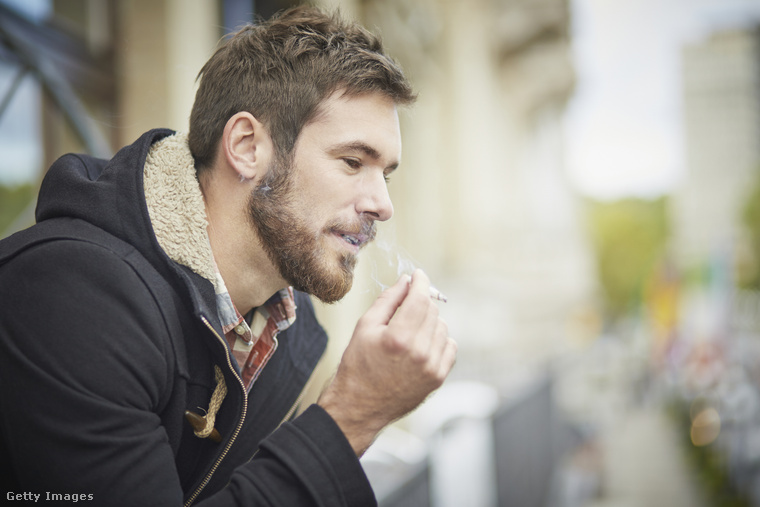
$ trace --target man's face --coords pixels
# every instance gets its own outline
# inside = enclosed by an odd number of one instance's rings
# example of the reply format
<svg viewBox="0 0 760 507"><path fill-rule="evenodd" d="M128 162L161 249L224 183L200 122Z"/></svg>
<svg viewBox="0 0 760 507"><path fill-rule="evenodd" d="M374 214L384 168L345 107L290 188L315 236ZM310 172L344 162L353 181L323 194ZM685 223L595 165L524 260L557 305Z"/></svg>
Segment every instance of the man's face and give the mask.
<svg viewBox="0 0 760 507"><path fill-rule="evenodd" d="M325 100L316 119L303 128L293 150L292 161L277 159L269 169L265 179L251 195L249 202L249 213L254 227L272 262L278 267L283 278L297 289L314 295L324 302L334 302L342 298L351 288L358 251L375 237L375 222L390 219L393 211L385 180L398 164L401 149L400 132L396 107L390 98L372 93L348 98L336 93Z"/></svg>

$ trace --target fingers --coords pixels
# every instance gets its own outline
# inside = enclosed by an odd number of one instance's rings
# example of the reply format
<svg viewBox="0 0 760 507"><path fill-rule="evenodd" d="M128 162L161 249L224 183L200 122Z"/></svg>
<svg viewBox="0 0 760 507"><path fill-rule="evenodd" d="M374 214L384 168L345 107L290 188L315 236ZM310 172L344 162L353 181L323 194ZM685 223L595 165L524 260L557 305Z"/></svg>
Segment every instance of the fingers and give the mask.
<svg viewBox="0 0 760 507"><path fill-rule="evenodd" d="M431 363L436 365L440 363L444 353L448 338L448 325L441 318L436 315L435 330L427 346L428 348L427 352Z"/></svg>
<svg viewBox="0 0 760 507"><path fill-rule="evenodd" d="M449 334L448 326L443 319L436 317L436 324L435 331L427 344L427 369L439 382L443 381L453 366L456 355L456 344Z"/></svg>
<svg viewBox="0 0 760 507"><path fill-rule="evenodd" d="M439 369L449 371L456 353L455 347L449 346L448 325L440 318L438 305L430 297L430 282L426 274L420 270L416 270L411 277L404 275L391 287L382 293L360 320L362 329L375 328L382 333L381 343L393 354L409 354L413 362L422 367L437 378Z"/></svg>
<svg viewBox="0 0 760 507"><path fill-rule="evenodd" d="M398 353L408 353L414 363L426 371L431 378L442 382L452 366L456 353L456 346L449 337L448 324L439 316L439 308L436 302L430 298L429 281L424 272L417 270L412 277L409 293L391 320L387 335L389 348Z"/></svg>
<svg viewBox="0 0 760 507"><path fill-rule="evenodd" d="M415 334L415 343L411 346L430 361L437 361L441 354L444 342L448 334L448 325L440 318L438 305L428 297L425 303L424 318Z"/></svg>
<svg viewBox="0 0 760 507"><path fill-rule="evenodd" d="M456 362L456 358L458 346L454 339L447 337L446 343L440 362L440 369L438 373L441 383L446 378Z"/></svg>
<svg viewBox="0 0 760 507"><path fill-rule="evenodd" d="M411 290L427 297L429 297L429 293L430 281L428 277L424 271L420 269L416 269L411 276Z"/></svg>
<svg viewBox="0 0 760 507"><path fill-rule="evenodd" d="M394 285L383 291L377 299L364 314L363 319L367 324L374 325L387 325L399 307L407 296L410 288L410 277L407 275L402 275Z"/></svg>
<svg viewBox="0 0 760 507"><path fill-rule="evenodd" d="M415 332L420 328L431 310L437 311L437 305L429 298L430 282L426 274L421 269L415 270L410 279L408 293L404 300L391 320L390 325L399 329L405 329Z"/></svg>
<svg viewBox="0 0 760 507"><path fill-rule="evenodd" d="M411 275L402 275L394 285L382 292L365 314L363 318L366 324L373 325L387 325L395 315L398 309L407 299L410 294L414 293L416 302L406 313L409 320L404 323L405 326L417 327L425 315L422 303L426 306L430 304L429 291L430 281L422 270L418 269ZM418 321L416 326L414 326L414 321Z"/></svg>

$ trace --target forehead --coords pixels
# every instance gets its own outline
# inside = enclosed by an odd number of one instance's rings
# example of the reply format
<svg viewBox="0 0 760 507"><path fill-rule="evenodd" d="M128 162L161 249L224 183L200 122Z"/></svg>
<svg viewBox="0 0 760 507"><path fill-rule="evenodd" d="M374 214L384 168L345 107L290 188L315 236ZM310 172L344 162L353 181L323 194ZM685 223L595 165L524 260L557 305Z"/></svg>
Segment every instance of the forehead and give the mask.
<svg viewBox="0 0 760 507"><path fill-rule="evenodd" d="M397 164L401 154L401 138L397 107L391 98L379 93L368 93L349 97L341 92L336 92L323 101L315 118L303 127L296 145L317 143L327 150L329 146L362 143L372 147L385 159L393 159Z"/></svg>

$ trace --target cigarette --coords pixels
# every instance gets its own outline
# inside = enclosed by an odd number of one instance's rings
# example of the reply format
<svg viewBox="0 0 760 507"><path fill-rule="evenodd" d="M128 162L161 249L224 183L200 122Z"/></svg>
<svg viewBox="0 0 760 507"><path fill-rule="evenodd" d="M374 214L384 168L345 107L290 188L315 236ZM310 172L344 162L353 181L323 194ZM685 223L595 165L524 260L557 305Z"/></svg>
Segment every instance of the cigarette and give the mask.
<svg viewBox="0 0 760 507"><path fill-rule="evenodd" d="M431 298L435 300L438 300L443 302L447 302L447 297L443 294L437 289L431 285L429 288L429 293Z"/></svg>
<svg viewBox="0 0 760 507"><path fill-rule="evenodd" d="M429 287L429 294L430 298L436 300L444 302L447 302L448 300L447 296L446 296L433 286L431 284ZM409 279L409 283L411 286L411 279Z"/></svg>

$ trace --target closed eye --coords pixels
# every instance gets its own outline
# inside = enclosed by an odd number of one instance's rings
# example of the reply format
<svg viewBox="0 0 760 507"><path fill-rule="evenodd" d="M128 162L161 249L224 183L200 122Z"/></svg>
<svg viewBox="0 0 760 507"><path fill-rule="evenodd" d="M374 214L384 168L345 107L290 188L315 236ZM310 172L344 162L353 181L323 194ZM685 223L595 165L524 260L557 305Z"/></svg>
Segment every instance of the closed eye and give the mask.
<svg viewBox="0 0 760 507"><path fill-rule="evenodd" d="M363 166L362 161L358 159L349 157L345 157L340 159L353 170L356 171L360 170ZM390 182L390 175L396 168L395 164L394 166L390 167L383 173L383 177L386 183Z"/></svg>
<svg viewBox="0 0 760 507"><path fill-rule="evenodd" d="M361 168L362 167L362 163L358 160L353 158L343 158L343 161L351 168L355 170L357 170Z"/></svg>

